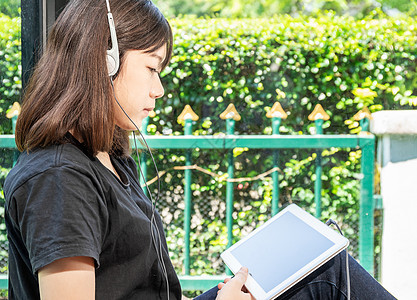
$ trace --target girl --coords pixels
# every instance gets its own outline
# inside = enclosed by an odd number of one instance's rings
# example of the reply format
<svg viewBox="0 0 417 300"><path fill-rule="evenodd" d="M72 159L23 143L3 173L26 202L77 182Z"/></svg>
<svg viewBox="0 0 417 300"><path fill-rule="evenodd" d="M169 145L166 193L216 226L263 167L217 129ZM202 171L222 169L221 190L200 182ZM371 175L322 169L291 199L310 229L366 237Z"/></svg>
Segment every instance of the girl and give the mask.
<svg viewBox="0 0 417 300"><path fill-rule="evenodd" d="M129 154L128 132L136 130L139 123L155 108L156 100L164 95L159 75L169 62L173 45L171 28L159 10L148 0L91 0L71 0L51 30L46 49L33 74L24 96L23 107L16 126L16 145L22 153L16 165L7 176L4 189L6 199L5 218L9 240L9 298L15 299L181 299L181 287L169 258L161 220L152 203L144 194L139 184L136 164ZM248 272L243 268L236 277L226 284L221 284L200 297L210 299L251 299L250 294L241 291ZM338 274L339 267L328 266L287 295L292 297L300 291L307 292L320 290L326 296L331 289L337 297L344 294L346 288L341 286L341 278L332 279L327 289L310 283L321 276ZM384 289L377 287L375 294L386 295Z"/></svg>

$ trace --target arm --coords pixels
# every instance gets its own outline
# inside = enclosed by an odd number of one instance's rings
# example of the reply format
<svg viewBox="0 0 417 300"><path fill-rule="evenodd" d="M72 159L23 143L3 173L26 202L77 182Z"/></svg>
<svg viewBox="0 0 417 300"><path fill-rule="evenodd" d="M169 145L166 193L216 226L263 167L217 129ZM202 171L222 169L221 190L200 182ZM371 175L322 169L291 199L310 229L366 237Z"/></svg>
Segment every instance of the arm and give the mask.
<svg viewBox="0 0 417 300"><path fill-rule="evenodd" d="M91 300L95 298L95 267L93 258L87 257L70 257L57 260L39 270L38 275L39 284L41 299L48 300L53 300L57 299L64 300L68 299L87 300Z"/></svg>

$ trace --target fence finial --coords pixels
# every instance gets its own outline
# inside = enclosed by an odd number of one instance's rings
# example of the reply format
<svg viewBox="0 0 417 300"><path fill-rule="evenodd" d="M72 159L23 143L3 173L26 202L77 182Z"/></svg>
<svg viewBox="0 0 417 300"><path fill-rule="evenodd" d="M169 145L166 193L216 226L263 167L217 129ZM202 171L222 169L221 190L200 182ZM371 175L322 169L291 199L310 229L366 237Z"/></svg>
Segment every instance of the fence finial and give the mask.
<svg viewBox="0 0 417 300"><path fill-rule="evenodd" d="M178 117L177 119L178 123L181 123L188 119L190 119L194 121L196 121L200 118L199 117L192 109L191 106L187 104L184 109Z"/></svg>
<svg viewBox="0 0 417 300"><path fill-rule="evenodd" d="M220 114L220 118L224 120L228 119L232 119L236 121L240 121L241 120L241 116L240 115L237 111L233 103L232 103L228 105L228 106L224 112Z"/></svg>
<svg viewBox="0 0 417 300"><path fill-rule="evenodd" d="M372 120L372 116L369 110L365 105L364 107L353 116L353 118L355 121L359 121L365 118Z"/></svg>
<svg viewBox="0 0 417 300"><path fill-rule="evenodd" d="M361 129L361 133L360 131L359 134L364 135L369 135L370 133L369 131L370 121L372 118L372 116L369 110L365 105L360 111L353 116L353 118L355 121L359 121Z"/></svg>
<svg viewBox="0 0 417 300"><path fill-rule="evenodd" d="M324 120L326 121L330 119L330 116L324 111L323 107L319 104L317 104L314 109L312 113L308 116L308 119L311 121L320 120L318 119Z"/></svg>
<svg viewBox="0 0 417 300"><path fill-rule="evenodd" d="M277 118L286 119L287 117L287 115L283 109L280 103L278 101L276 102L275 102L270 111L268 111L266 115L268 119L269 118L273 118L275 117Z"/></svg>
<svg viewBox="0 0 417 300"><path fill-rule="evenodd" d="M21 108L20 104L18 102L14 102L12 106L8 111L6 115L6 117L10 119L14 117L16 117L20 114Z"/></svg>

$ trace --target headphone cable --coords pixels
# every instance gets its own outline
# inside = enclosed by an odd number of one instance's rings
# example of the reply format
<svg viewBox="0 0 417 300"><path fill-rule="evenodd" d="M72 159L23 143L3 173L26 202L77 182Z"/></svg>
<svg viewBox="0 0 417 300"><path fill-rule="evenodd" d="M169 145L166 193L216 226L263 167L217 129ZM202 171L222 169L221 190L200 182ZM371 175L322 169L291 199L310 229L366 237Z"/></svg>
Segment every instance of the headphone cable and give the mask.
<svg viewBox="0 0 417 300"><path fill-rule="evenodd" d="M150 228L151 234L152 239L162 271L166 281L167 297L168 300L170 299L169 283L167 271L163 258L162 253L163 252L161 238L161 234L158 227L156 223L155 215L156 207L156 201L154 200L151 192L141 168L139 164L139 169L141 177L144 182L150 198L151 199L152 209ZM112 77L110 77L110 80L114 98L120 108L126 116L134 126L139 133L152 159L153 164L156 171L158 184L158 191L156 200L158 201L160 196L160 181L159 172L156 163L149 146L146 140L136 124L130 117L121 105L118 100L116 96ZM136 140L136 136L133 130L134 143L137 157L139 162L139 155ZM155 236L153 227L157 230L159 244L158 242L157 244Z"/></svg>
<svg viewBox="0 0 417 300"><path fill-rule="evenodd" d="M346 274L347 280L346 278L347 290L347 300L350 300L350 283L349 264L349 258L347 249L345 249L346 255ZM331 224L335 225L342 236L344 236L340 228L337 223L333 220L332 219L328 219L326 222L326 225L330 226Z"/></svg>

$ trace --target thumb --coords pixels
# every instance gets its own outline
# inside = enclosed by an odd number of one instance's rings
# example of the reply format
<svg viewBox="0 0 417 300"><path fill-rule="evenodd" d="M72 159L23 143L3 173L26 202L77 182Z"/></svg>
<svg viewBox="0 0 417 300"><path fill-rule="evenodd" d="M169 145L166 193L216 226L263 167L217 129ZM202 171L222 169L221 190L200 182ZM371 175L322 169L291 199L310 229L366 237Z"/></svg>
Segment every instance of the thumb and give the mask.
<svg viewBox="0 0 417 300"><path fill-rule="evenodd" d="M217 300L243 299L255 299L248 293L242 292L242 289L247 279L248 275L248 270L246 267L242 267L235 275L235 276L226 283L218 293Z"/></svg>
<svg viewBox="0 0 417 300"><path fill-rule="evenodd" d="M237 284L241 285L243 287L247 279L248 275L248 269L245 267L241 267L239 271L234 275L236 276L229 281L233 281Z"/></svg>

